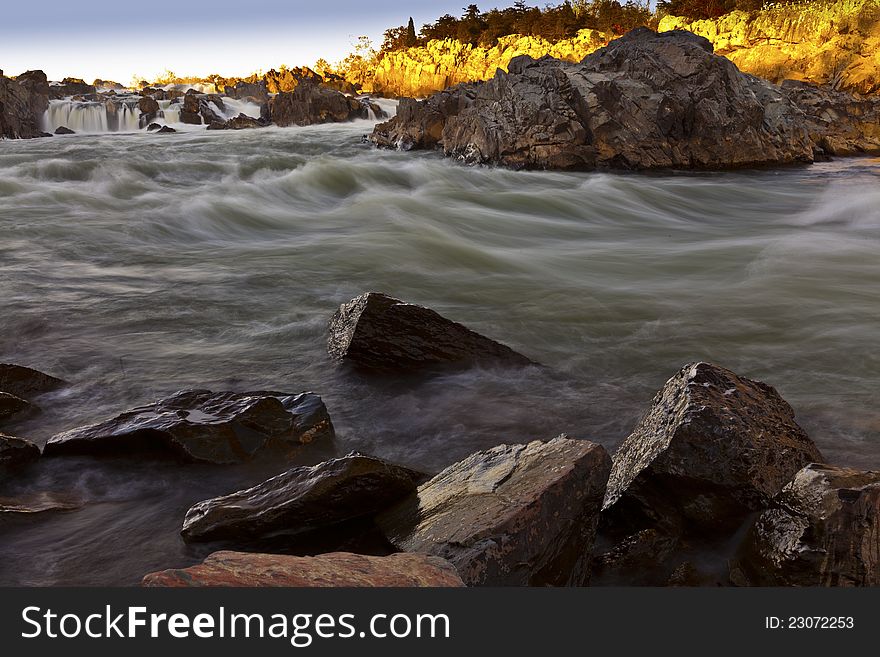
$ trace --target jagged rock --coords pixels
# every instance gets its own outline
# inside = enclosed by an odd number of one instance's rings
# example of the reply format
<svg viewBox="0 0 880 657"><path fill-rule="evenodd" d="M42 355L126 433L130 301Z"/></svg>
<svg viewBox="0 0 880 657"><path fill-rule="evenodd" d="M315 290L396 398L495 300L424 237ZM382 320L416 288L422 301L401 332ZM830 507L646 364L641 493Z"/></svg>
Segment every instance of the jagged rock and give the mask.
<svg viewBox="0 0 880 657"><path fill-rule="evenodd" d="M593 443L561 436L548 442L535 441L526 445L503 445L475 454L451 466L420 487L416 494L378 517L378 522L397 549L440 556L454 564L467 585L582 585L588 582L593 539L611 462L604 448Z"/></svg>
<svg viewBox="0 0 880 657"><path fill-rule="evenodd" d="M85 82L81 79L77 78L67 77L60 84L54 83L50 84L48 92L50 99L59 99L74 96L84 96L91 95L96 93L96 87Z"/></svg>
<svg viewBox="0 0 880 657"><path fill-rule="evenodd" d="M13 139L42 137L48 135L40 128L42 117L49 105L49 85L45 74L41 71L29 71L13 79L0 75L0 139L5 138Z"/></svg>
<svg viewBox="0 0 880 657"><path fill-rule="evenodd" d="M795 421L793 410L771 386L741 377L730 371L712 364L701 362L687 365L668 381L654 399L652 406L629 437L625 439L616 452L604 504L605 510L630 517L641 514L666 528L679 522L707 531L739 522L749 512L763 508L800 468L809 463L821 460L821 453Z"/></svg>
<svg viewBox="0 0 880 657"><path fill-rule="evenodd" d="M417 103L402 103L397 116L375 128L370 139L379 146L398 148L441 148L446 155L471 163L495 163L516 168L577 169L617 168L622 169L680 168L711 169L813 161L813 149L800 111L775 85L739 72L727 59L714 55L707 39L680 31L657 34L646 28L637 28L573 65L548 58L515 57L506 72L500 71L489 81L460 86Z"/></svg>
<svg viewBox="0 0 880 657"><path fill-rule="evenodd" d="M47 456L70 454L105 454L128 455L146 452L166 452L185 460L223 464L249 460L261 452L289 451L299 445L320 439L332 439L334 432L329 416L320 397L312 393L291 394L272 392L233 393L229 392L214 393L206 390L180 391L167 399L133 409L107 421L58 434L49 440L44 450Z"/></svg>
<svg viewBox="0 0 880 657"><path fill-rule="evenodd" d="M158 134L164 134L175 133L178 131L166 125L160 128L155 132Z"/></svg>
<svg viewBox="0 0 880 657"><path fill-rule="evenodd" d="M315 84L298 84L293 92L280 92L269 101L271 119L277 125L283 127L294 125L302 126L334 122L344 122L359 118L369 118L369 109L357 99L349 97L337 91Z"/></svg>
<svg viewBox="0 0 880 657"><path fill-rule="evenodd" d="M251 97L258 99L263 102L267 101L269 96L265 80L261 80L254 83L239 81L232 86L224 86L224 95L238 99L244 99Z"/></svg>
<svg viewBox="0 0 880 657"><path fill-rule="evenodd" d="M182 123L197 125L201 125L202 119L200 112L200 102L196 91L190 88L183 97L182 107L179 113L179 118Z"/></svg>
<svg viewBox="0 0 880 657"><path fill-rule="evenodd" d="M54 134L59 135L66 135L75 134L75 131L74 131L70 129L65 126L60 126L56 129Z"/></svg>
<svg viewBox="0 0 880 657"><path fill-rule="evenodd" d="M225 121L220 120L212 122L207 129L210 130L234 130L251 129L264 127L268 124L260 119L255 119L242 113L237 116Z"/></svg>
<svg viewBox="0 0 880 657"><path fill-rule="evenodd" d="M441 558L412 554L394 554L383 557L369 556L338 552L309 557L222 551L211 554L202 564L183 569L167 570L146 575L141 585L149 587L412 587L459 587L463 585L453 566Z"/></svg>
<svg viewBox="0 0 880 657"><path fill-rule="evenodd" d="M416 371L446 365L498 364L512 366L526 366L534 363L524 356L501 344L483 336L424 307L408 303L382 294L370 292L361 295L342 305L330 321L329 329L328 352L336 360L351 362L359 367L381 371L408 370Z"/></svg>
<svg viewBox="0 0 880 657"><path fill-rule="evenodd" d="M72 495L53 492L38 492L12 497L0 497L0 520L13 518L30 517L49 512L72 511L80 508L84 505L82 500Z"/></svg>
<svg viewBox="0 0 880 657"><path fill-rule="evenodd" d="M9 467L16 467L34 461L40 457L40 450L36 445L27 440L0 433L0 468Z"/></svg>
<svg viewBox="0 0 880 657"><path fill-rule="evenodd" d="M762 586L880 586L880 472L858 470L821 464L811 464L798 472L773 501L771 507L760 514L744 540L730 577L735 583Z"/></svg>
<svg viewBox="0 0 880 657"><path fill-rule="evenodd" d="M262 76L268 92L275 94L295 91L302 83L316 85L322 82L323 78L313 70L307 67L295 67L291 68L285 68L280 71L272 69Z"/></svg>
<svg viewBox="0 0 880 657"><path fill-rule="evenodd" d="M141 112L139 118L139 127L142 129L146 128L158 115L160 107L157 101L152 96L146 95L140 98L138 102L138 108Z"/></svg>
<svg viewBox="0 0 880 657"><path fill-rule="evenodd" d="M181 533L186 540L251 539L279 532L293 532L322 527L357 518L374 515L414 492L424 475L377 458L352 452L343 458L333 459L311 467L296 467L251 488L198 503L187 512Z"/></svg>
<svg viewBox="0 0 880 657"><path fill-rule="evenodd" d="M0 390L25 398L29 398L55 390L65 385L63 380L30 368L14 364L2 363L0 367Z"/></svg>
<svg viewBox="0 0 880 657"><path fill-rule="evenodd" d="M95 79L92 84L96 89L107 89L113 91L120 91L125 89L125 86L117 82L109 80Z"/></svg>
<svg viewBox="0 0 880 657"><path fill-rule="evenodd" d="M781 84L781 89L806 116L806 125L813 143L827 155L845 156L865 154L880 154L880 97L860 97L851 93L824 88L802 82L787 80Z"/></svg>
<svg viewBox="0 0 880 657"><path fill-rule="evenodd" d="M14 395L0 391L0 422L5 422L16 416L27 414L35 411L36 407L29 402Z"/></svg>

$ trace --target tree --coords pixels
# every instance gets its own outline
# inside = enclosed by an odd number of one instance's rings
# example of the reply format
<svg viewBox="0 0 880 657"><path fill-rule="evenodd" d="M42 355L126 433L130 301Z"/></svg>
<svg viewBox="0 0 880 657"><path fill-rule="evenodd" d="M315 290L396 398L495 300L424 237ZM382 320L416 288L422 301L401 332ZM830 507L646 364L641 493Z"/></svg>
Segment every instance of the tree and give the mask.
<svg viewBox="0 0 880 657"><path fill-rule="evenodd" d="M413 18L409 16L409 19L406 30L405 41L405 47L413 47L418 44L418 40L415 29Z"/></svg>

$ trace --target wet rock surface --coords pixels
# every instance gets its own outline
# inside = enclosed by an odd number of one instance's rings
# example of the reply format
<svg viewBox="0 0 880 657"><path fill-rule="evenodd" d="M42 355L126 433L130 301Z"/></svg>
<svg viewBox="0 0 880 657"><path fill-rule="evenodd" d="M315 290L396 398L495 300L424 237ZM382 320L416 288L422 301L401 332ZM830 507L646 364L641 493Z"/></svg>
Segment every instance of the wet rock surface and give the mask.
<svg viewBox="0 0 880 657"><path fill-rule="evenodd" d="M40 456L40 450L36 445L27 440L20 438L0 433L0 469L17 467L37 460Z"/></svg>
<svg viewBox="0 0 880 657"><path fill-rule="evenodd" d="M330 321L329 329L328 352L336 360L349 362L364 369L380 371L416 371L443 366L485 364L489 365L526 366L535 363L508 347L483 336L424 307L407 303L386 295L370 292L361 295L342 305Z"/></svg>
<svg viewBox="0 0 880 657"><path fill-rule="evenodd" d="M315 83L301 83L291 92L280 92L269 101L269 112L272 122L281 127L296 125L300 126L347 121L369 118L369 106L357 99Z"/></svg>
<svg viewBox="0 0 880 657"><path fill-rule="evenodd" d="M763 508L801 467L821 459L821 454L794 418L793 410L772 387L760 382L749 380L716 365L701 362L687 365L669 380L653 400L652 407L616 452L604 504L607 513L615 513L632 518L641 516L674 532L685 526L708 532L739 522L748 512Z"/></svg>
<svg viewBox="0 0 880 657"><path fill-rule="evenodd" d="M411 587L417 586L440 587L461 587L462 582L452 565L440 558L413 554L395 554L383 557L369 556L340 552L308 557L223 551L212 554L201 564L189 568L163 571L146 575L143 580L143 587L209 587L214 586L243 587Z"/></svg>
<svg viewBox="0 0 880 657"><path fill-rule="evenodd" d="M611 462L604 448L594 443L560 437L547 442L533 442L526 445L504 445L475 454L451 466L420 487L415 495L379 516L378 521L390 540L398 549L443 557L453 563L467 585L581 585L588 582L593 538Z"/></svg>
<svg viewBox="0 0 880 657"><path fill-rule="evenodd" d="M332 423L321 398L311 393L292 394L271 392L234 393L194 390L180 392L166 399L133 409L107 421L58 434L49 440L44 451L47 456L70 454L119 455L145 453L165 453L185 460L224 464L250 460L262 452L288 452L300 445L315 440L331 440L334 434Z"/></svg>
<svg viewBox="0 0 880 657"><path fill-rule="evenodd" d="M53 492L39 492L10 497L0 497L0 520L9 520L36 517L43 514L57 512L72 511L80 508L84 505L82 500L73 495Z"/></svg>
<svg viewBox="0 0 880 657"><path fill-rule="evenodd" d="M37 407L27 401L9 393L0 392L0 424L17 417L26 415L37 411Z"/></svg>
<svg viewBox="0 0 880 657"><path fill-rule="evenodd" d="M28 367L8 363L0 364L0 390L24 398L29 398L55 390L65 385L65 381Z"/></svg>
<svg viewBox="0 0 880 657"><path fill-rule="evenodd" d="M253 539L273 533L294 532L323 527L358 518L374 515L416 491L417 484L426 478L421 474L367 455L352 453L344 457L327 461L311 467L296 467L251 488L198 503L187 512L181 533L186 540Z"/></svg>
<svg viewBox="0 0 880 657"><path fill-rule="evenodd" d="M731 578L735 584L763 586L880 586L880 472L858 470L821 464L811 464L798 472L792 481L773 500L771 507L760 514L745 539L731 571Z"/></svg>
<svg viewBox="0 0 880 657"><path fill-rule="evenodd" d="M710 169L813 161L812 145L800 111L776 85L739 72L728 59L714 55L708 40L680 30L659 34L639 27L574 64L548 58L516 57L490 81L461 85L419 102L402 103L398 116L376 127L370 139L379 146L397 148L441 148L445 154L470 163L492 163L518 168L590 170L600 168L635 169L669 168Z"/></svg>
<svg viewBox="0 0 880 657"><path fill-rule="evenodd" d="M256 119L241 113L237 116L227 120L216 120L208 126L207 130L236 130L261 128L268 125L268 121L261 119Z"/></svg>

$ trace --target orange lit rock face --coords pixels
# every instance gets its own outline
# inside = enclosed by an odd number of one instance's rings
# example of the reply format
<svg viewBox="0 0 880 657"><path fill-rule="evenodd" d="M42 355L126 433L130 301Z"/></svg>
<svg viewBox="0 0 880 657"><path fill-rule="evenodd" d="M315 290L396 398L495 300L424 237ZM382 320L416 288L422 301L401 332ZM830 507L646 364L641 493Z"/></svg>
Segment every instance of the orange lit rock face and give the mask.
<svg viewBox="0 0 880 657"><path fill-rule="evenodd" d="M508 63L516 56L528 55L536 59L546 55L565 61L576 62L608 43L612 36L593 30L581 30L576 37L555 43L551 43L539 37L512 35L500 38L498 44L491 48L476 47L453 40L432 40L425 46L384 53L377 64L371 84L371 91L389 96L423 97L460 83L492 79L498 67L506 71Z"/></svg>
<svg viewBox="0 0 880 657"><path fill-rule="evenodd" d="M839 89L863 93L880 93L880 2L876 0L852 0L847 2L840 1L830 5L784 5L766 10L749 12L735 11L715 19L690 22L683 17L667 16L660 21L658 31L684 29L705 37L713 44L716 53L727 57L743 71L777 82L787 79L800 80L821 84L830 84Z"/></svg>

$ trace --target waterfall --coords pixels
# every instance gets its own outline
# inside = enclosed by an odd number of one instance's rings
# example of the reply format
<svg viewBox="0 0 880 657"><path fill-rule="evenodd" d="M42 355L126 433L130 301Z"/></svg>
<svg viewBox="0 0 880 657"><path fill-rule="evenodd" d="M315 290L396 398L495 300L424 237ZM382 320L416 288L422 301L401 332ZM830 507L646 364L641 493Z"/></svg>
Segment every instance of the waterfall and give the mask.
<svg viewBox="0 0 880 657"><path fill-rule="evenodd" d="M139 118L140 112L136 105L137 97L129 99L109 100L104 102L90 101L78 101L67 99L50 101L49 107L44 116L44 131L53 132L60 126L64 126L78 133L123 132L136 132L139 128Z"/></svg>

